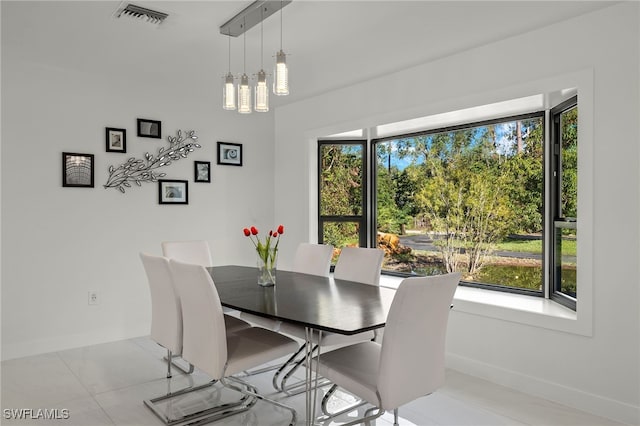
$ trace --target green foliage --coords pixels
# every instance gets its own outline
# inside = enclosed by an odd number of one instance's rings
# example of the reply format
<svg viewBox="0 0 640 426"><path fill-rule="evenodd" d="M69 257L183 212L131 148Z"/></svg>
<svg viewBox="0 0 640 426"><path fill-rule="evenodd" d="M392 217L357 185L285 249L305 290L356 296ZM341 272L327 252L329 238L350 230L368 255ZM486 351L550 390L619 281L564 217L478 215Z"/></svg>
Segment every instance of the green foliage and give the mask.
<svg viewBox="0 0 640 426"><path fill-rule="evenodd" d="M363 154L361 145L351 145L338 144L334 145L321 145L321 179L320 183L321 201L320 211L322 215L332 215L341 216L358 215L362 213L363 167Z"/></svg>
<svg viewBox="0 0 640 426"><path fill-rule="evenodd" d="M395 183L395 191L394 198L395 204L402 212L408 216L414 216L420 213L420 211L415 202L415 198L418 188L417 176L413 168L405 168L402 172L396 172L394 177Z"/></svg>
<svg viewBox="0 0 640 426"><path fill-rule="evenodd" d="M577 178L578 136L577 129L578 111L577 107L563 113L561 117L561 138L562 160L562 189L561 199L562 217L568 217L577 218Z"/></svg>
<svg viewBox="0 0 640 426"><path fill-rule="evenodd" d="M335 247L340 248L346 246L359 246L359 227L357 223L351 222L325 222L323 228L323 242L326 244L331 244Z"/></svg>
<svg viewBox="0 0 640 426"><path fill-rule="evenodd" d="M411 223L411 217L406 211L411 207L406 204L400 205L394 195L403 193L399 186L399 176L403 174L398 172L397 167L389 169L380 169L377 176L377 190L378 222L380 225L378 231L389 233L400 234L402 229L402 225L407 225Z"/></svg>

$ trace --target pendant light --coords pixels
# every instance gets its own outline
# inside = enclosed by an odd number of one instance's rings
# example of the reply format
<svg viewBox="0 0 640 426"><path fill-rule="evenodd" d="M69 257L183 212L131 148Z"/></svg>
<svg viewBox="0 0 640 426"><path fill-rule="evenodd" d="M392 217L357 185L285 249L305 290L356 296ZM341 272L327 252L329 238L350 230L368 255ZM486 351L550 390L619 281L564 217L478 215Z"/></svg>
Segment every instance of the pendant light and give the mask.
<svg viewBox="0 0 640 426"><path fill-rule="evenodd" d="M231 37L229 34L228 38L229 50L229 68L228 72L224 78L223 93L223 108L226 110L236 110L236 98L234 81L234 77L231 71Z"/></svg>
<svg viewBox="0 0 640 426"><path fill-rule="evenodd" d="M261 7L261 45L260 58L261 68L257 75L257 83L255 87L255 112L269 112L269 103L268 94L269 92L267 84L266 74L263 68L263 31L264 11L264 7Z"/></svg>
<svg viewBox="0 0 640 426"><path fill-rule="evenodd" d="M281 20L280 49L280 51L276 53L276 63L274 76L273 89L274 94L280 96L289 95L288 80L288 71L286 61L286 55L282 49L282 0L281 1L281 6L280 10Z"/></svg>
<svg viewBox="0 0 640 426"><path fill-rule="evenodd" d="M246 73L246 31L244 32L243 41L244 45L243 50L244 50L243 55L243 74L240 79L238 87L238 112L242 114L248 114L252 112L251 103L251 89L249 85L249 79ZM246 25L246 21L245 23L242 25Z"/></svg>

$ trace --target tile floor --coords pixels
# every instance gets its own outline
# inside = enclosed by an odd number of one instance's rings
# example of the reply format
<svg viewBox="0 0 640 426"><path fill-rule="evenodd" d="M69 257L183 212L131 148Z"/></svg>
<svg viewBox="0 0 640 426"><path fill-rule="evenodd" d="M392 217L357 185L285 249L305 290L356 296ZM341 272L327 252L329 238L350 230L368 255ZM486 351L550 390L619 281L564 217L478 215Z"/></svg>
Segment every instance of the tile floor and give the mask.
<svg viewBox="0 0 640 426"><path fill-rule="evenodd" d="M90 426L113 425L150 426L163 424L141 401L164 394L170 386L174 390L187 385L207 383L208 379L203 373L197 371L189 377L177 372L170 381L165 378L166 364L162 361L165 351L145 336L133 339L6 361L1 364L2 384L1 391L2 425L69 425ZM400 425L503 426L534 425L575 426L612 426L618 423L569 408L450 370L444 387L432 395L417 400L400 408ZM259 401L250 411L218 421L216 425L246 425L265 426L287 424L289 416L288 412ZM260 391L297 409L299 417L298 424L304 424L305 406L304 395L285 398L275 393L271 385L272 371L253 376L249 379ZM26 419L7 419L7 409L33 409L34 418L39 408L68 410L68 418L62 420ZM171 407L177 410L188 410L207 399L229 398L229 394L222 394L214 388L182 399ZM392 413L387 413L375 424L390 426L393 421ZM341 394L336 404L348 400L349 395ZM65 412L59 411L59 417L63 417Z"/></svg>

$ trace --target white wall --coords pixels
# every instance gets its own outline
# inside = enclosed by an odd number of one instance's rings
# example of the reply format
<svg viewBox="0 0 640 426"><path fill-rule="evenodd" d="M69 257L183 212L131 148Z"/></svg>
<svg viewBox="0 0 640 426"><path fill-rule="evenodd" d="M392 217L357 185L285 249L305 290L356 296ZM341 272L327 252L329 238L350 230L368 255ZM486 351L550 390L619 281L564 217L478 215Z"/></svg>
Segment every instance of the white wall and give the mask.
<svg viewBox="0 0 640 426"><path fill-rule="evenodd" d="M160 241L176 239L206 239L211 246L215 264L252 264L255 252L242 233L242 227L254 224L261 228L273 226L273 164L273 113L245 116L221 110L218 81L207 87L198 83L204 62L184 67L181 75L171 75L152 70L146 74L121 78L86 74L22 60L3 46L2 85L2 359L10 358L148 334L150 322L150 302L145 275L137 253L141 251L160 254ZM101 187L107 181L107 168L167 145L166 135L174 135L177 129L196 130L202 148L165 169L168 178L189 179L189 206L159 205L157 184L147 183L127 190L126 194ZM63 151L95 154L95 188L62 188L61 183L61 155ZM217 141L244 143L244 167L217 166L215 153ZM127 128L127 154L105 153L105 127ZM162 120L163 140L136 138L136 121L138 117ZM193 183L193 160L212 161L212 183ZM88 290L99 291L99 306L87 306ZM88 61L104 60L98 50L83 53Z"/></svg>
<svg viewBox="0 0 640 426"><path fill-rule="evenodd" d="M288 237L297 241L316 240L315 181L315 139L324 135L536 94L564 88L549 86L554 81L569 81L577 73L592 75L592 87L583 87L590 119L581 121L581 129L587 132L592 156L581 159L580 215L579 276L591 282L593 325L588 336L579 335L501 320L487 316L454 311L451 317L448 344L448 361L452 367L579 408L632 424L640 424L640 345L638 276L639 158L638 142L639 8L637 2L629 2L529 33L280 108L276 112L276 158L300 158L299 162L277 161L275 177L276 191L275 217L288 226ZM289 258L285 246L281 258Z"/></svg>

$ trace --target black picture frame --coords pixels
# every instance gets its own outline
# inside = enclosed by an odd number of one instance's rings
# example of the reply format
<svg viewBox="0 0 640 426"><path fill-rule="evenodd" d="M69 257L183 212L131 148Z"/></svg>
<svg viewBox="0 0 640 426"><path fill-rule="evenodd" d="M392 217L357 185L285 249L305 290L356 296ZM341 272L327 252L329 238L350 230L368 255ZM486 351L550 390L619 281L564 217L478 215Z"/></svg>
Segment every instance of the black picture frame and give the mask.
<svg viewBox="0 0 640 426"><path fill-rule="evenodd" d="M126 129L114 128L106 127L105 134L106 152L126 153Z"/></svg>
<svg viewBox="0 0 640 426"><path fill-rule="evenodd" d="M194 182L201 183L211 183L211 163L204 161L194 161Z"/></svg>
<svg viewBox="0 0 640 426"><path fill-rule="evenodd" d="M137 136L140 137L160 139L162 134L161 127L161 121L146 119L137 118Z"/></svg>
<svg viewBox="0 0 640 426"><path fill-rule="evenodd" d="M235 143L221 142L217 142L217 164L222 165L243 166L242 153L242 144Z"/></svg>
<svg viewBox="0 0 640 426"><path fill-rule="evenodd" d="M62 187L77 187L94 188L94 154L81 153L63 152L62 155Z"/></svg>
<svg viewBox="0 0 640 426"><path fill-rule="evenodd" d="M178 180L160 179L158 182L158 198L159 204L188 204L188 180Z"/></svg>

